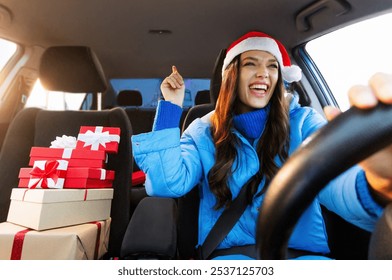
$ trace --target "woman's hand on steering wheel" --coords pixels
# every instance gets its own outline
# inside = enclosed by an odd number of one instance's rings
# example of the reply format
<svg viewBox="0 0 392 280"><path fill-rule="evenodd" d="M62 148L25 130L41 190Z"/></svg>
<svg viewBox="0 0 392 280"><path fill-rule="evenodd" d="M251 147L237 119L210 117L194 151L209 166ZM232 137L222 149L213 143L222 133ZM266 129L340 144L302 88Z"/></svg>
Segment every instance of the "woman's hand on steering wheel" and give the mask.
<svg viewBox="0 0 392 280"><path fill-rule="evenodd" d="M365 171L367 180L375 192L380 202L385 203L392 201L392 143L390 146L374 154L363 161L360 164ZM369 109L374 107L380 102L387 104L392 104L392 75L383 73L377 73L370 78L368 85L356 85L351 88L348 93L350 104L361 109ZM335 117L340 114L340 110L334 107L326 106L324 111L328 120L331 120Z"/></svg>

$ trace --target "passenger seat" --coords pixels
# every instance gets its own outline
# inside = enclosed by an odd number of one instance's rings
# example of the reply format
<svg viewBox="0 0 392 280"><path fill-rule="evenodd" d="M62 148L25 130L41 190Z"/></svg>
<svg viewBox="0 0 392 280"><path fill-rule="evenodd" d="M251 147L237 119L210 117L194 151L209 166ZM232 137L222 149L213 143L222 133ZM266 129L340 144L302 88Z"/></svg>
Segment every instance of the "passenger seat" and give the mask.
<svg viewBox="0 0 392 280"><path fill-rule="evenodd" d="M109 242L107 245L108 253L104 258L113 258L119 256L123 237L131 216L131 194L130 190L131 178L129 171L132 167L132 147L128 140L132 135L132 127L124 111L120 108L114 108L110 110L71 110L59 111L31 107L22 109L13 120L8 129L0 155L0 222L6 221L9 207L12 188L18 185L18 175L20 168L28 166L30 150L32 146L49 147L52 141L58 136L64 135L77 136L81 126L112 126L121 128L121 139L117 153L109 155L106 169L115 171L115 178L113 182L114 195L111 205L111 222ZM105 92L107 85L106 77L94 51L88 47L82 46L53 46L45 50L39 63L39 77L45 89L70 93L88 92L92 93Z"/></svg>
<svg viewBox="0 0 392 280"><path fill-rule="evenodd" d="M132 124L133 134L138 134L147 132L151 131L154 119L156 108L142 108L143 102L142 95L140 91L136 90L123 90L118 93L117 100L117 105L123 108L127 114Z"/></svg>
<svg viewBox="0 0 392 280"><path fill-rule="evenodd" d="M141 92L137 90L123 90L118 93L117 98L117 105L123 108L132 124L132 134L137 134L145 132L151 131L153 121L155 113L155 110L149 111L145 111L141 106L143 105L143 101ZM139 168L133 159L132 178L131 199L130 203L131 213L133 213L139 203L143 198L147 196L144 186L145 178L145 174Z"/></svg>
<svg viewBox="0 0 392 280"><path fill-rule="evenodd" d="M210 91L209 89L207 90L201 90L196 93L195 100L195 105L206 104L212 103L211 102L210 95Z"/></svg>

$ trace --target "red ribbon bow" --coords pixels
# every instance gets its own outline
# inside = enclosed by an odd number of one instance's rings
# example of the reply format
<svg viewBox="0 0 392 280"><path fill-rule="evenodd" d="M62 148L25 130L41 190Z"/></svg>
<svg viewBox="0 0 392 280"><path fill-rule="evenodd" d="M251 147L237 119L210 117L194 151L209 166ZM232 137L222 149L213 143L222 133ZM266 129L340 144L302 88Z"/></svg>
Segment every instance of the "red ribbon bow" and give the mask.
<svg viewBox="0 0 392 280"><path fill-rule="evenodd" d="M58 161L46 161L44 168L44 170L37 166L34 167L30 173L31 176L36 179L40 179L36 181L30 188L34 189L38 186L41 181L41 188L46 189L50 188L49 187L48 182L48 178L52 179L55 183L56 183L59 177L57 167L58 169L59 163Z"/></svg>

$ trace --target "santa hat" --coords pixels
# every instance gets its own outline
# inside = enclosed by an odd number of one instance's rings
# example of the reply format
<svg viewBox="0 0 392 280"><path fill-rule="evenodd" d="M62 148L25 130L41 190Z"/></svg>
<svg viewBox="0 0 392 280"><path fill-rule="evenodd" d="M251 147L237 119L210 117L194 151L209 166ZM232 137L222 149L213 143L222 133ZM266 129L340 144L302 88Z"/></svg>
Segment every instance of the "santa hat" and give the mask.
<svg viewBox="0 0 392 280"><path fill-rule="evenodd" d="M294 82L300 80L302 75L301 70L298 66L292 65L288 54L285 48L282 43L270 36L264 33L256 31L252 31L244 35L230 45L227 51L224 61L222 69L222 74L234 58L238 55L244 52L252 50L257 50L266 51L274 55L280 65L282 73L283 79L289 83Z"/></svg>

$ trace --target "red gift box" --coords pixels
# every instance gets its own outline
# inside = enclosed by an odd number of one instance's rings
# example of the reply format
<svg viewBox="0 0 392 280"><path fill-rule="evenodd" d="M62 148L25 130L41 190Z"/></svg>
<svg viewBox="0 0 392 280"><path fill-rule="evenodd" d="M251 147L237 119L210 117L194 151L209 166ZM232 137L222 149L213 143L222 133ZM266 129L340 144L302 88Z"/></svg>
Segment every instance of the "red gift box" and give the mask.
<svg viewBox="0 0 392 280"><path fill-rule="evenodd" d="M81 149L61 148L37 147L32 147L30 153L30 158L29 165L33 166L35 161L44 160L66 159L68 162L68 167L84 167L101 168L105 167L106 155L105 151L98 151Z"/></svg>
<svg viewBox="0 0 392 280"><path fill-rule="evenodd" d="M64 179L66 175L66 171L68 167L68 162L64 160L54 160L50 161L35 161L33 168L30 169L26 177L25 187L34 189L35 188L52 188L59 189L63 188L64 184Z"/></svg>
<svg viewBox="0 0 392 280"><path fill-rule="evenodd" d="M120 128L116 127L89 126L81 126L77 139L76 148L78 149L101 150L105 151L108 153L117 153L120 139Z"/></svg>
<svg viewBox="0 0 392 280"><path fill-rule="evenodd" d="M139 170L132 173L132 186L135 186L140 185L145 183L146 177L145 173L144 172Z"/></svg>
<svg viewBox="0 0 392 280"><path fill-rule="evenodd" d="M115 172L111 170L107 170L98 168L69 168L67 172L65 181L64 185L68 188L111 188L114 178Z"/></svg>
<svg viewBox="0 0 392 280"><path fill-rule="evenodd" d="M66 173L63 188L111 188L114 178L115 172L111 170L107 170L99 168L69 167ZM18 187L23 188L27 188L29 183L30 179L29 179L32 168L21 168L19 174L19 183Z"/></svg>

